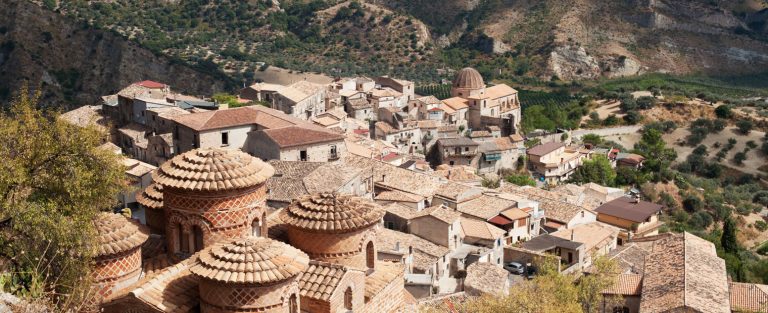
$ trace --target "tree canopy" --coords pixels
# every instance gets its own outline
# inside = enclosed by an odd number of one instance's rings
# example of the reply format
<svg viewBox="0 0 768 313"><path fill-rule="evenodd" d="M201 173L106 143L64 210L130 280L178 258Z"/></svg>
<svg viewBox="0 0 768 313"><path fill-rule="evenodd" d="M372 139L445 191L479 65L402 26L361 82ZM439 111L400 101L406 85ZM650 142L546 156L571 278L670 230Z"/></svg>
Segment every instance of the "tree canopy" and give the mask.
<svg viewBox="0 0 768 313"><path fill-rule="evenodd" d="M602 155L597 155L591 160L585 161L581 166L577 168L569 180L574 183L580 184L592 182L605 186L613 186L617 175L616 171L612 168L610 160L606 157Z"/></svg>
<svg viewBox="0 0 768 313"><path fill-rule="evenodd" d="M65 311L66 306L83 304L88 292L87 284L90 263L94 251L93 240L95 233L92 220L100 210L109 209L116 201L116 194L124 188L124 171L118 156L106 149L97 148L106 140L106 135L94 126L82 128L66 122L55 112L36 110L40 93L31 94L25 86L15 98L9 112L0 112L0 225L0 259L7 259L11 268L0 280L11 282L5 286L13 293L42 300L58 306L58 310Z"/></svg>

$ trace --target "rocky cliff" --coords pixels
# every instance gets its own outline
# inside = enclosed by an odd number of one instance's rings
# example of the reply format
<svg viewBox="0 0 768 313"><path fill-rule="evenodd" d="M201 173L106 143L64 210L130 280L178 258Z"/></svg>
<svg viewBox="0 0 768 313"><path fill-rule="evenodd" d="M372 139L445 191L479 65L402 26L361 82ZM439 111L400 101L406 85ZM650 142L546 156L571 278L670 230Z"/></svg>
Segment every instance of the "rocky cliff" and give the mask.
<svg viewBox="0 0 768 313"><path fill-rule="evenodd" d="M43 93L43 104L68 108L80 105L96 103L100 96L114 92L133 82L148 79L170 84L176 90L194 95L209 95L216 91L225 90L228 79L216 76L214 71L207 74L165 57L155 55L148 50L109 32L92 29L83 23L77 22L24 0L2 0L0 4L0 103L8 103L10 95L27 80L32 88L41 84Z"/></svg>

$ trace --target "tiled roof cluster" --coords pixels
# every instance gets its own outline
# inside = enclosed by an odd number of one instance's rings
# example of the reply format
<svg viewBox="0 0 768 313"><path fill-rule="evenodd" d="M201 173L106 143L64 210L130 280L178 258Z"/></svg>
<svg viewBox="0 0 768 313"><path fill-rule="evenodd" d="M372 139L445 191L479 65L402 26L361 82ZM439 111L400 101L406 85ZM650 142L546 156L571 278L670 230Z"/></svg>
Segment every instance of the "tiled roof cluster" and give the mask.
<svg viewBox="0 0 768 313"><path fill-rule="evenodd" d="M343 266L326 262L310 261L309 266L305 272L301 276L299 280L299 285L301 296L324 301L328 301L346 272L347 268Z"/></svg>
<svg viewBox="0 0 768 313"><path fill-rule="evenodd" d="M309 257L303 252L287 244L263 237L247 237L238 239L228 243L220 243L201 251L198 258L199 263L191 268L191 272L202 278L224 283L253 284L267 284L288 279L301 273L308 267Z"/></svg>
<svg viewBox="0 0 768 313"><path fill-rule="evenodd" d="M457 204L457 210L462 213L480 218L486 220L487 220L501 213L502 212L515 207L517 203L514 201L488 195L481 195L479 197Z"/></svg>
<svg viewBox="0 0 768 313"><path fill-rule="evenodd" d="M594 249L599 249L607 245L618 237L619 230L616 228L603 223L594 222L590 223L577 225L569 229L564 229L551 233L551 235L576 242L583 243L585 246L585 251L589 252Z"/></svg>
<svg viewBox="0 0 768 313"><path fill-rule="evenodd" d="M322 128L312 128L304 126L289 126L287 127L266 129L261 131L280 147L283 148L337 141L342 141L345 137Z"/></svg>
<svg viewBox="0 0 768 313"><path fill-rule="evenodd" d="M548 220L553 220L564 223L568 222L583 210L591 212L583 207L566 201L566 200L554 193L542 189L531 187L522 187L507 185L502 188L502 191L522 196L530 200L539 202L540 208L544 210Z"/></svg>
<svg viewBox="0 0 768 313"><path fill-rule="evenodd" d="M144 278L131 287L125 289L125 293L120 293L116 294L111 297L115 302L121 301L126 294L131 294L136 298L161 312L188 312L192 310L199 304L198 279L195 275L192 275L189 269L195 262L194 258L189 258L179 263L164 268L151 276Z"/></svg>
<svg viewBox="0 0 768 313"><path fill-rule="evenodd" d="M134 222L122 215L111 213L103 212L98 214L93 223L94 223L97 233L97 256L102 256L111 255L123 252L139 247L149 238L149 230L144 226Z"/></svg>
<svg viewBox="0 0 768 313"><path fill-rule="evenodd" d="M444 182L438 177L428 175L400 168L396 166L383 162L369 159L370 157L362 157L349 154L343 159L343 163L348 166L360 169L361 175L366 175L361 179L369 179L373 174L375 184L390 190L397 190L431 199L435 192Z"/></svg>
<svg viewBox="0 0 768 313"><path fill-rule="evenodd" d="M404 219L406 220L410 220L419 216L421 212L416 210L417 209L402 204L398 202L393 202L382 207L388 213Z"/></svg>
<svg viewBox="0 0 768 313"><path fill-rule="evenodd" d="M246 125L258 125L266 129L292 126L297 125L307 125L307 122L288 115L278 110L268 108L258 105L223 110L217 110L209 111L193 114L182 115L174 117L175 122L195 130L200 131L225 128Z"/></svg>
<svg viewBox="0 0 768 313"><path fill-rule="evenodd" d="M270 160L268 163L274 168L275 174L267 180L266 185L269 192L268 198L272 201L289 202L300 196L308 193L303 182L303 178L313 172L313 171L327 163L319 162L302 162L288 161Z"/></svg>
<svg viewBox="0 0 768 313"><path fill-rule="evenodd" d="M309 231L328 232L345 232L365 228L379 222L385 213L377 204L358 197L333 193L316 193L309 195L305 195L297 199L281 212L281 220L293 227Z"/></svg>
<svg viewBox="0 0 768 313"><path fill-rule="evenodd" d="M434 265L437 260L450 252L448 248L443 246L438 245L431 242L418 236L384 228L379 231L376 238L379 251L389 251L407 253L409 247L413 248L413 264L414 268L424 271L428 270ZM394 251L397 247L402 251Z"/></svg>
<svg viewBox="0 0 768 313"><path fill-rule="evenodd" d="M407 193L400 191L395 190L391 191L383 191L376 195L375 200L388 201L407 202L416 203L421 201L424 199L423 197Z"/></svg>
<svg viewBox="0 0 768 313"><path fill-rule="evenodd" d="M189 151L179 155L166 162L154 173L153 178L156 183L161 184L166 188L175 188L189 190L216 191L230 190L251 187L263 183L274 174L274 168L259 159L237 150L210 148L202 148Z"/></svg>
<svg viewBox="0 0 768 313"><path fill-rule="evenodd" d="M136 199L138 203L147 208L154 209L161 209L163 205L163 195L162 191L163 189L162 185L154 183L148 186L140 193L136 193Z"/></svg>
<svg viewBox="0 0 768 313"><path fill-rule="evenodd" d="M365 293L365 298L369 299L373 298L377 295L388 285L400 276L400 284L405 283L402 279L404 272L403 264L381 261L378 262L376 262L376 270L366 278Z"/></svg>

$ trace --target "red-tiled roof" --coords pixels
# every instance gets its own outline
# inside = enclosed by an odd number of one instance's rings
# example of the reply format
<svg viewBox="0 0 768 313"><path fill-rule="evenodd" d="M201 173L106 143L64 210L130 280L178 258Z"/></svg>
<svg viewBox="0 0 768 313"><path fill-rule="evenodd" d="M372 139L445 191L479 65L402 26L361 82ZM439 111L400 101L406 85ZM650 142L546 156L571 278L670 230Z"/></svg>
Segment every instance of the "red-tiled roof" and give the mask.
<svg viewBox="0 0 768 313"><path fill-rule="evenodd" d="M526 152L530 155L542 156L552 152L566 145L560 142L550 142L544 144L538 145L530 149Z"/></svg>
<svg viewBox="0 0 768 313"><path fill-rule="evenodd" d="M495 225L502 226L509 225L507 224L513 223L513 221L508 219L507 218L500 215L498 215L488 220L488 222Z"/></svg>
<svg viewBox="0 0 768 313"><path fill-rule="evenodd" d="M598 214L603 214L612 216L638 223L644 222L651 216L658 213L663 208L661 205L649 202L628 198L630 197L620 197L602 205L595 210Z"/></svg>
<svg viewBox="0 0 768 313"><path fill-rule="evenodd" d="M154 89L158 89L166 87L166 84L161 83L149 80L145 80L138 82L134 83L134 85L142 86L142 87Z"/></svg>

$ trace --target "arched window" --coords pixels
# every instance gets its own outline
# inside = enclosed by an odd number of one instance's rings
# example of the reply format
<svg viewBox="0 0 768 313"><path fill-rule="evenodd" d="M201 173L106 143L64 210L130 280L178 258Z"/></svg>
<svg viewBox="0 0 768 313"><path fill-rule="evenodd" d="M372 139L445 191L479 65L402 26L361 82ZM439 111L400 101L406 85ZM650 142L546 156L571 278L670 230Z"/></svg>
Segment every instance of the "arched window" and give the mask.
<svg viewBox="0 0 768 313"><path fill-rule="evenodd" d="M292 313L298 313L298 300L296 294L292 294L289 299L289 304L288 302L289 308L289 312Z"/></svg>
<svg viewBox="0 0 768 313"><path fill-rule="evenodd" d="M369 269L374 269L375 259L375 254L374 245L372 241L368 243L366 247L366 264Z"/></svg>
<svg viewBox="0 0 768 313"><path fill-rule="evenodd" d="M348 287L344 293L344 308L347 310L352 310L353 308L352 288L350 287Z"/></svg>
<svg viewBox="0 0 768 313"><path fill-rule="evenodd" d="M190 250L194 252L195 252L199 251L203 249L203 232L200 226L196 225L192 226L192 230L194 238L194 246Z"/></svg>
<svg viewBox="0 0 768 313"><path fill-rule="evenodd" d="M259 218L255 218L252 222L251 227L252 225L252 236L257 237L261 237L261 225L260 220Z"/></svg>

